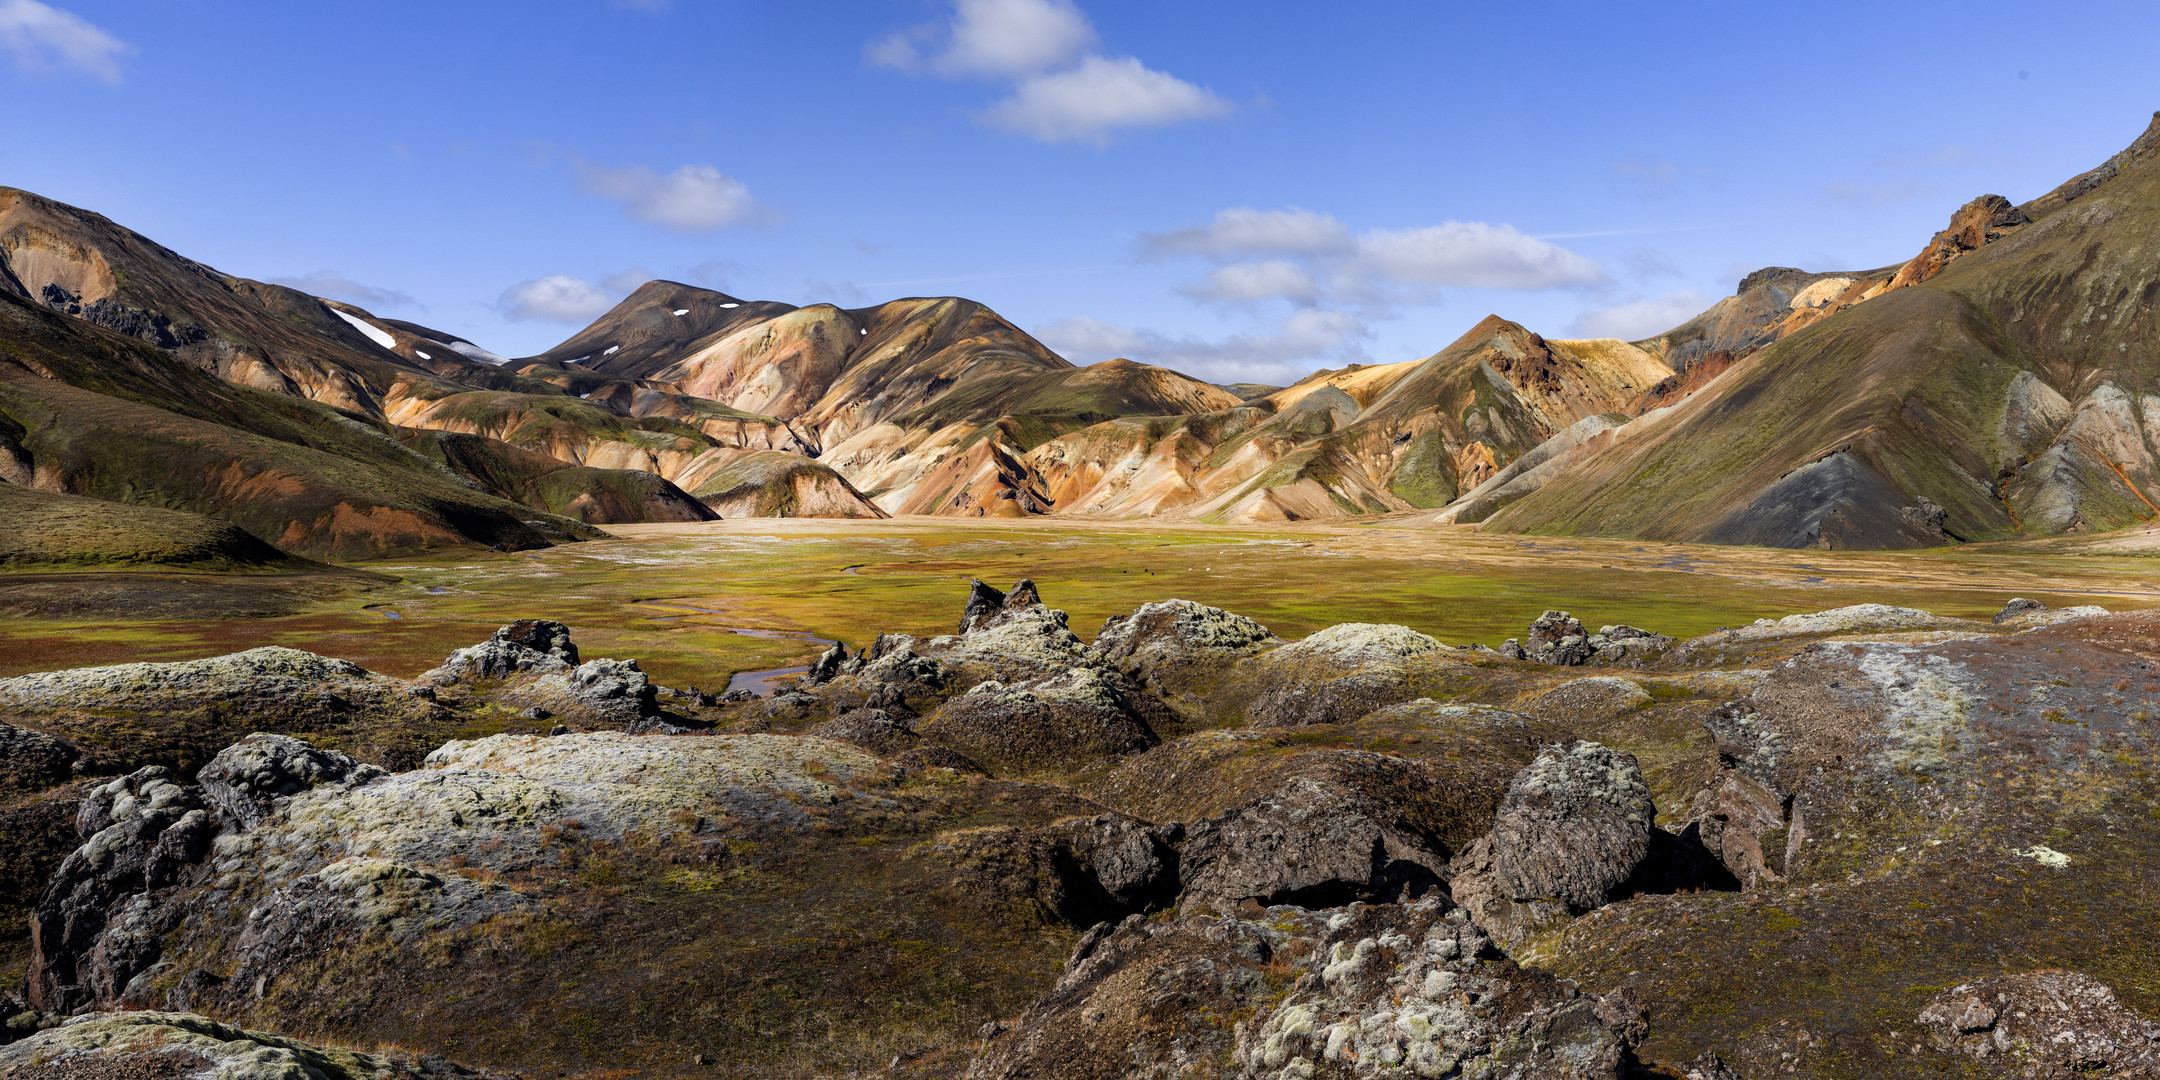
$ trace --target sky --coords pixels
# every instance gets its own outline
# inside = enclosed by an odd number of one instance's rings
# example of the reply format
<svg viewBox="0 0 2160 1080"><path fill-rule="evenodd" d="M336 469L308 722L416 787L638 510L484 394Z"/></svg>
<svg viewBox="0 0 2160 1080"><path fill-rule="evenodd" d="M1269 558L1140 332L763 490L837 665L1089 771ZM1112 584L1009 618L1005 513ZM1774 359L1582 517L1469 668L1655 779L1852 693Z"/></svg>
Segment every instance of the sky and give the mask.
<svg viewBox="0 0 2160 1080"><path fill-rule="evenodd" d="M544 352L652 276L719 289L742 298L859 307L907 296L959 295L982 301L1077 364L1124 356L1220 381L1290 382L1316 368L1429 356L1492 312L1551 337L1646 337L1693 317L1755 268L1864 269L1909 259L1964 201L1988 192L2028 200L2123 148L2160 108L2160 5L2139 2L1780 4L1727 0L1543 3L1017 0L617 0L316 4L181 0L0 0L0 75L14 91L0 181L95 211L222 272L297 286L518 356Z"/></svg>

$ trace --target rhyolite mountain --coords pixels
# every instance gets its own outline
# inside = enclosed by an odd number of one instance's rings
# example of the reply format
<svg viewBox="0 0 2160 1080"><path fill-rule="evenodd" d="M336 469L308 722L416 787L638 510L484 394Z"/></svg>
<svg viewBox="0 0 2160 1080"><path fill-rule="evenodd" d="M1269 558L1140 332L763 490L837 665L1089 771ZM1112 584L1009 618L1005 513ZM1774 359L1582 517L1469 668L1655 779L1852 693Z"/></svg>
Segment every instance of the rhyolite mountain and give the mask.
<svg viewBox="0 0 2160 1080"><path fill-rule="evenodd" d="M1820 277L1775 270L1746 281L1741 295L1663 339L1669 357L1720 367L1685 396L1611 433L1603 442L1554 455L1543 479L1504 501L1456 515L1495 530L1800 547L1901 547L2116 529L2154 520L2160 446L2160 329L2153 312L2160 281L2160 113L2143 135L2106 163L2021 206L1993 194L1970 202L1914 259L1886 271ZM1736 323L1788 331L1735 360L1752 331ZM1780 316L1758 294L1790 290L1789 314Z"/></svg>
<svg viewBox="0 0 2160 1080"><path fill-rule="evenodd" d="M732 516L1099 515L1247 523L1440 510L1431 521L1507 531L1784 546L1903 547L2120 528L2159 518L2160 380L2152 318L2160 199L2157 126L2101 166L2022 206L1993 194L1970 202L1910 261L1873 270L1824 272L1770 266L1689 322L1643 341L1551 339L1494 315L1427 359L1319 371L1291 386L1217 385L1130 359L1076 367L979 302L915 297L859 309L756 301L669 281L650 281L571 339L537 356L510 360L442 331L209 269L93 213L0 188L0 474L18 485L214 517L297 556L342 559L461 543L516 547L591 535L590 525Z"/></svg>

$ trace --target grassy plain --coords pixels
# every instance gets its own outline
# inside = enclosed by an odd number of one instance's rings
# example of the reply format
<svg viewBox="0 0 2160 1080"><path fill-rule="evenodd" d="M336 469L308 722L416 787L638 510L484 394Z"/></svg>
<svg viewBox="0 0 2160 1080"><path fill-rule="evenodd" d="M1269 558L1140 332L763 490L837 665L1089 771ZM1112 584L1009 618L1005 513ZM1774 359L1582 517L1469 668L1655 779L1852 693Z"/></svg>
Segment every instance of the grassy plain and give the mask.
<svg viewBox="0 0 2160 1080"><path fill-rule="evenodd" d="M720 688L730 673L806 662L818 647L802 640L736 634L733 628L803 632L863 645L879 632L950 633L972 576L1003 586L1032 577L1048 603L1071 611L1074 630L1090 638L1104 619L1147 602L1179 596L1251 615L1288 638L1344 621L1403 623L1454 644L1513 638L1544 608L1567 608L1590 626L1621 622L1683 637L1766 618L1863 602L1899 604L1962 617L1988 617L2011 595L2121 610L2160 606L2160 566L2139 541L1984 545L1906 552L1803 551L1491 535L1402 516L1371 523L1250 527L1085 521L912 518L876 521L742 519L705 523L611 526L616 538L522 553L459 551L350 565L372 572L291 600L281 615L218 601L221 591L255 586L194 576L134 574L104 602L51 606L52 616L23 617L11 596L96 592L97 574L0 576L0 676L90 664L187 659L275 643L342 657L399 677L413 676L512 617L555 617L573 625L586 656L637 657L660 683Z"/></svg>

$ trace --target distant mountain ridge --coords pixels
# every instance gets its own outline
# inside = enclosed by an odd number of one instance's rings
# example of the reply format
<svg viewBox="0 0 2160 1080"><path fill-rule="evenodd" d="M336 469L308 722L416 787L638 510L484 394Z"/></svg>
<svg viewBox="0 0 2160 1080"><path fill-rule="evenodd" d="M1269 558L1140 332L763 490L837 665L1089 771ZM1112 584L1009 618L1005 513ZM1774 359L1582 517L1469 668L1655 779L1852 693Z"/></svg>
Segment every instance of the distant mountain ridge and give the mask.
<svg viewBox="0 0 2160 1080"><path fill-rule="evenodd" d="M594 525L734 516L1095 515L1249 523L1436 511L1430 521L1500 530L1787 546L1897 547L2123 528L2160 517L2160 344L2151 315L2160 273L2148 239L2160 233L2160 114L2124 152L2022 206L1992 194L1968 203L1909 261L1873 270L1819 273L1769 266L1683 325L1642 341L1552 339L1494 315L1426 359L1319 371L1289 387L1225 386L1125 358L1078 368L984 305L959 297L906 298L856 309L750 300L671 281L649 281L590 325L541 355L511 360L443 331L211 269L92 213L13 189L0 189L0 479L23 487L212 517L288 554L317 559L395 555L447 545L522 547L597 535ZM95 512L70 502L67 521Z"/></svg>
<svg viewBox="0 0 2160 1080"><path fill-rule="evenodd" d="M2155 521L2160 470L2160 331L2153 312L2160 270L2160 113L2145 132L2110 161L2021 206L1995 195L1969 202L1915 257L1888 274L1859 275L1840 295L1851 301L1741 358L1667 411L1648 414L1600 448L1578 454L1542 486L1492 514L1485 526L1497 530L1784 546L1901 547L2116 529Z"/></svg>

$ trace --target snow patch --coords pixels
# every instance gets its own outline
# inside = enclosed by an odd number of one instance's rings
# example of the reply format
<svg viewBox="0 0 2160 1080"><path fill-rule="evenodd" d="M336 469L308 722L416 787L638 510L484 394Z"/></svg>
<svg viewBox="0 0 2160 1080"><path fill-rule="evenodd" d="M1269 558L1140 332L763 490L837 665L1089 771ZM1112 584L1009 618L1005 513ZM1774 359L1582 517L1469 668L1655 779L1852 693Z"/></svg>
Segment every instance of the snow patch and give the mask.
<svg viewBox="0 0 2160 1080"><path fill-rule="evenodd" d="M582 393L577 396L581 399L588 399L592 396L589 392L587 393Z"/></svg>
<svg viewBox="0 0 2160 1080"><path fill-rule="evenodd" d="M688 314L690 309L676 309L671 313L675 316L680 317Z"/></svg>
<svg viewBox="0 0 2160 1080"><path fill-rule="evenodd" d="M460 340L449 343L449 348L471 360L492 365L500 365L508 363L508 359L471 343Z"/></svg>
<svg viewBox="0 0 2160 1080"><path fill-rule="evenodd" d="M333 307L327 309L352 326L376 344L385 349L395 349L395 339L387 332L342 310Z"/></svg>
<svg viewBox="0 0 2160 1080"><path fill-rule="evenodd" d="M620 346L611 346L602 352L602 357L611 355L619 350Z"/></svg>
<svg viewBox="0 0 2160 1080"><path fill-rule="evenodd" d="M415 349L415 355L419 358L425 360L430 360L433 358L429 353Z"/></svg>
<svg viewBox="0 0 2160 1080"><path fill-rule="evenodd" d="M733 302L719 304L719 308L728 309L738 308L741 304Z"/></svg>

